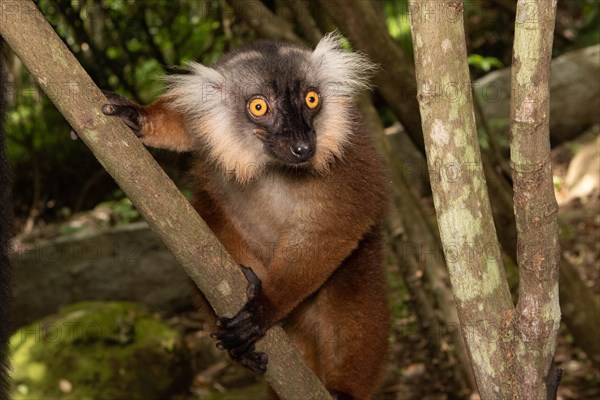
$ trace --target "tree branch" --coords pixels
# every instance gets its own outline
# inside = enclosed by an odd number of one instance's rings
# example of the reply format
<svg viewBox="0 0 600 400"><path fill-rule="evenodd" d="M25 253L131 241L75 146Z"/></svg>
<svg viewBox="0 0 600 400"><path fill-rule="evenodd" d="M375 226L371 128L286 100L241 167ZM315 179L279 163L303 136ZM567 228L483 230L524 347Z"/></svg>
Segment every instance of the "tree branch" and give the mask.
<svg viewBox="0 0 600 400"><path fill-rule="evenodd" d="M551 367L560 320L558 273L560 254L557 217L558 207L554 194L550 153L549 122L550 100L550 67L557 0L518 0L516 17L511 92L511 157L514 187L514 204L517 232L517 253L520 280L519 295L514 324L516 342L524 348L524 352L517 352L514 362L521 378L521 395L530 398L544 398L546 394L546 377L552 371Z"/></svg>
<svg viewBox="0 0 600 400"><path fill-rule="evenodd" d="M418 97L422 119L425 144L434 200L444 252L465 340L469 351L481 397L485 399L506 398L506 383L502 379L505 374L495 367L506 364L503 343L504 326L514 311L503 267L485 180L475 124L463 24L463 6L461 1L440 2L436 0L414 1L409 2L415 57Z"/></svg>
<svg viewBox="0 0 600 400"><path fill-rule="evenodd" d="M309 9L309 6L305 0L295 0L288 3L290 8L292 8L296 20L304 36L309 43L314 46L320 41L323 36L323 32L319 28Z"/></svg>
<svg viewBox="0 0 600 400"><path fill-rule="evenodd" d="M0 14L3 18L0 33L81 138L124 191L192 279L201 290L219 315L233 316L245 302L246 283L240 270L192 207L132 133L119 121L105 117L100 111L105 98L31 1L15 1L0 0ZM269 329L265 338L258 343L257 348L268 353L270 358L266 379L283 399L326 399L331 397L305 364L280 327Z"/></svg>
<svg viewBox="0 0 600 400"><path fill-rule="evenodd" d="M282 40L294 43L303 44L295 34L292 27L289 23L273 13L259 0L252 1L240 0L227 0L238 16L247 23L262 37L273 40Z"/></svg>

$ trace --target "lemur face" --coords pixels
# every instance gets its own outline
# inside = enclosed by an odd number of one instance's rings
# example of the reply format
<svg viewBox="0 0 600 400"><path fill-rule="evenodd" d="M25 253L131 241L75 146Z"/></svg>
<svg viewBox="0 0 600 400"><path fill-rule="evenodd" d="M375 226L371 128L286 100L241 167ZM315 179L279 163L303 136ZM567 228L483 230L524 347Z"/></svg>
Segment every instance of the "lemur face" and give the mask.
<svg viewBox="0 0 600 400"><path fill-rule="evenodd" d="M354 95L367 86L369 77L375 68L363 55L342 50L341 38L329 34L317 46L314 51L295 45L272 42L262 42L236 50L226 55L210 68L193 62L190 66L190 74L170 76L171 83L167 95L172 96L173 106L186 115L192 133L201 147L207 148L210 157L240 182L248 182L268 168L299 168L324 173L336 159L343 157L344 147L350 142L353 123L350 112Z"/></svg>

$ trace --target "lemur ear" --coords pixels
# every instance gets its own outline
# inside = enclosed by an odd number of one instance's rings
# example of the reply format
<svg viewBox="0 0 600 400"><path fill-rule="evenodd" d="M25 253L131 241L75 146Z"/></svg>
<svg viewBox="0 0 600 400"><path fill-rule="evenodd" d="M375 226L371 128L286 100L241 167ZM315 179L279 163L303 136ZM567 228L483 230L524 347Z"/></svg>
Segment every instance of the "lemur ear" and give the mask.
<svg viewBox="0 0 600 400"><path fill-rule="evenodd" d="M317 75L317 79L321 85L326 87L331 86L335 88L338 95L351 96L356 94L361 91L370 87L369 80L377 69L377 65L371 62L366 55L359 52L352 52L343 49L343 39L339 34L332 32L324 36L317 45L312 54L312 62L313 68Z"/></svg>
<svg viewBox="0 0 600 400"><path fill-rule="evenodd" d="M175 108L183 112L189 113L193 115L202 115L213 108L221 102L224 97L225 81L223 75L214 69L195 62L190 62L187 67L187 73L171 75L164 77L169 82L165 96L171 98L171 105Z"/></svg>

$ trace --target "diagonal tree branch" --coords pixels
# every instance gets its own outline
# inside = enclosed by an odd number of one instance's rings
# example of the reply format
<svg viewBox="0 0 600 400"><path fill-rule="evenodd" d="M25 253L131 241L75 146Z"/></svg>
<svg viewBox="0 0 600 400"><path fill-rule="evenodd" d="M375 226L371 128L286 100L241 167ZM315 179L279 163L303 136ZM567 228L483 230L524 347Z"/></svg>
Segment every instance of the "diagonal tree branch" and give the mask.
<svg viewBox="0 0 600 400"><path fill-rule="evenodd" d="M302 44L302 41L295 34L292 27L289 23L272 12L260 1L231 0L227 0L238 16L247 23L262 37L273 40L281 40L288 41L293 43Z"/></svg>
<svg viewBox="0 0 600 400"><path fill-rule="evenodd" d="M288 2L289 7L293 10L295 18L304 36L309 43L314 46L320 41L323 36L323 32L319 28L310 11L309 5L306 0L296 0Z"/></svg>
<svg viewBox="0 0 600 400"><path fill-rule="evenodd" d="M105 117L100 111L105 98L31 1L16 1L0 0L0 33L25 65L38 83L101 163L126 193L134 204L206 297L219 315L233 316L245 302L246 283L240 270L195 211L141 144L122 123ZM308 368L280 327L269 329L266 337L258 343L257 348L268 353L270 358L266 379L282 399L329 399L329 394Z"/></svg>

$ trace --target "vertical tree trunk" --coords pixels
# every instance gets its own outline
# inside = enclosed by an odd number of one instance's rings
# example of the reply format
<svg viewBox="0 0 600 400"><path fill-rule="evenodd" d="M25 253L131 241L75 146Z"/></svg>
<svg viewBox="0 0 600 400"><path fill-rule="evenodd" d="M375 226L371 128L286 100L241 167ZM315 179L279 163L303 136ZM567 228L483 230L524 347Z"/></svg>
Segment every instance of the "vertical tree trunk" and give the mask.
<svg viewBox="0 0 600 400"><path fill-rule="evenodd" d="M560 316L558 297L558 263L557 208L553 193L549 154L549 71L556 0L520 1L518 7L514 60L511 158L513 162L515 185L515 210L518 234L518 255L521 280L517 308L513 307L501 262L489 202L475 126L469 74L467 65L461 1L410 0L410 9L420 108L435 206L445 255L464 333L482 399L533 399L554 398L560 373L551 368Z"/></svg>
<svg viewBox="0 0 600 400"><path fill-rule="evenodd" d="M418 92L428 165L441 238L464 337L467 344L480 394L485 399L504 398L498 366L506 365L502 347L504 326L511 321L513 307L503 268L485 181L475 125L463 25L463 7L461 2L430 0L417 2L409 2L417 77Z"/></svg>
<svg viewBox="0 0 600 400"><path fill-rule="evenodd" d="M514 186L514 204L517 232L517 253L520 280L519 295L514 324L514 334L516 349L514 363L522 378L521 393L524 397L540 399L546 396L545 381L551 366L560 319L558 279L558 266L560 258L557 218L558 206L554 195L551 165L549 131L550 67L556 7L557 0L518 0L516 17L511 90L511 142L510 146Z"/></svg>

